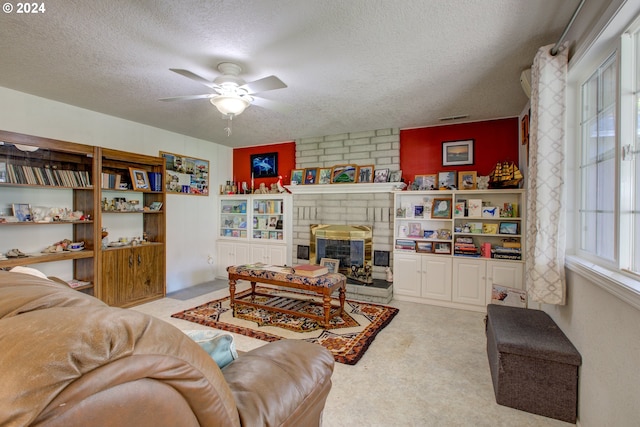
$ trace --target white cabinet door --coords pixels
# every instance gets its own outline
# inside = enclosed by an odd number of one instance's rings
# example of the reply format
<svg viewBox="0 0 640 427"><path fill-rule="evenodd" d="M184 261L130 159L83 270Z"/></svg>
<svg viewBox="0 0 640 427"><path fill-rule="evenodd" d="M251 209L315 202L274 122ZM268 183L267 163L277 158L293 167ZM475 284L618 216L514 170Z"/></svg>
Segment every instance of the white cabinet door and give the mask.
<svg viewBox="0 0 640 427"><path fill-rule="evenodd" d="M451 301L452 283L451 277L452 265L452 261L451 257L445 256L422 256L422 288L421 293L422 297L448 301Z"/></svg>
<svg viewBox="0 0 640 427"><path fill-rule="evenodd" d="M394 272L393 291L395 294L419 297L421 292L421 279L422 271L421 256L412 254L394 254Z"/></svg>
<svg viewBox="0 0 640 427"><path fill-rule="evenodd" d="M252 244L250 247L250 263L255 263L260 262L273 265L287 265L287 249L285 245L265 244Z"/></svg>
<svg viewBox="0 0 640 427"><path fill-rule="evenodd" d="M269 260L269 264L282 266L285 265L290 265L290 262L287 261L287 250L286 246L280 245L270 245L268 252Z"/></svg>
<svg viewBox="0 0 640 427"><path fill-rule="evenodd" d="M226 278L228 275L226 270L228 266L245 264L249 263L249 253L247 244L236 243L228 241L218 241L217 246L217 264L216 271L218 277Z"/></svg>
<svg viewBox="0 0 640 427"><path fill-rule="evenodd" d="M269 259L268 250L268 246L264 245L252 244L250 250L250 263L262 263L269 264L268 257Z"/></svg>
<svg viewBox="0 0 640 427"><path fill-rule="evenodd" d="M509 287L519 289L524 289L524 264L520 263L500 261L487 261L487 304L491 301L492 286L495 285Z"/></svg>
<svg viewBox="0 0 640 427"><path fill-rule="evenodd" d="M477 259L458 257L454 257L453 264L453 290L452 301L455 302L481 306L486 305L486 261Z"/></svg>

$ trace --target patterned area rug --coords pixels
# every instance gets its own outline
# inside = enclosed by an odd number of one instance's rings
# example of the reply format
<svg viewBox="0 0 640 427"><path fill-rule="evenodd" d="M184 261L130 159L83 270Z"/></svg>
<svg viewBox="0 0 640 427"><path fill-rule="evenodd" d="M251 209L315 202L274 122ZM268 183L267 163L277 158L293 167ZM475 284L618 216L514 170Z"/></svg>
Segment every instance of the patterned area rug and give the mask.
<svg viewBox="0 0 640 427"><path fill-rule="evenodd" d="M325 329L316 321L300 316L294 316L257 308L241 305L242 298L249 298L250 290L236 293L237 309L234 318L229 305L229 296L172 315L172 317L271 342L283 339L300 339L320 344L332 352L336 361L344 364L355 365L360 359L376 336L393 318L400 311L396 308L376 304L347 300L345 304L345 312L342 317L334 316L331 320L331 329ZM291 290L276 289L258 286L257 291L268 296L255 298L268 305L289 306L301 311L322 315L321 298ZM333 299L332 305L338 307L339 303L337 299Z"/></svg>

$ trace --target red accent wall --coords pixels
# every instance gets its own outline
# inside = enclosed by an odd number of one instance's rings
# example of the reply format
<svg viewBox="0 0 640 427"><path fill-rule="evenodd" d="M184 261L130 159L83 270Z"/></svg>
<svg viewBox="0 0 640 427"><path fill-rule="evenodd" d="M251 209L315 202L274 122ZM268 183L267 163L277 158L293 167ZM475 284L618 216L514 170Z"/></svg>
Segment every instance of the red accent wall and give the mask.
<svg viewBox="0 0 640 427"><path fill-rule="evenodd" d="M408 183L414 181L414 175L431 174L449 170L464 171L477 171L478 176L488 175L498 161L512 161L518 166L518 118L509 118L487 121L411 129L400 131L400 166L402 170L404 181ZM474 164L461 166L442 166L442 142L474 139Z"/></svg>
<svg viewBox="0 0 640 427"><path fill-rule="evenodd" d="M251 187L251 167L250 163L252 154L257 154L274 152L278 152L278 174L282 176L284 185L289 185L291 170L295 168L295 142L287 142L283 143L233 149L233 178L239 183L246 182ZM264 183L268 187L273 183L277 182L278 177L270 178L254 179L254 187L258 188L260 183Z"/></svg>

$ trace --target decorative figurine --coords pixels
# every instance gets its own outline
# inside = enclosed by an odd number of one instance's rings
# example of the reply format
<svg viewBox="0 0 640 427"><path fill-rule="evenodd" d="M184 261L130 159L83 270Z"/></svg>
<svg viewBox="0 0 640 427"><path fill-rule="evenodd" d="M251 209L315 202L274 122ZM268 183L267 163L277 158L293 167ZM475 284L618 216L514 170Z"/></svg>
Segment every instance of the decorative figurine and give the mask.
<svg viewBox="0 0 640 427"><path fill-rule="evenodd" d="M385 268L386 276L386 281L389 282L393 282L393 274L391 269L389 268L391 267L387 267Z"/></svg>

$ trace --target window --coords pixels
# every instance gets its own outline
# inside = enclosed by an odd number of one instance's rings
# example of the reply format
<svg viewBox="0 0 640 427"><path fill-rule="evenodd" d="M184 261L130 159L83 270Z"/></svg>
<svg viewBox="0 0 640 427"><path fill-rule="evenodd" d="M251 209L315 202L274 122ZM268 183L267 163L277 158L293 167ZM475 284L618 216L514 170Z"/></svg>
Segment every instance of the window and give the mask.
<svg viewBox="0 0 640 427"><path fill-rule="evenodd" d="M582 149L580 171L582 186L582 193L580 214L581 224L580 246L581 250L610 262L615 261L615 192L616 188L615 167L616 139L616 74L617 66L615 53L582 85L582 108L581 127Z"/></svg>
<svg viewBox="0 0 640 427"><path fill-rule="evenodd" d="M597 67L595 71L581 86L581 113L580 117L581 147L579 170L581 185L579 219L580 223L579 246L581 254L601 265L636 276L640 274L640 93L640 26L637 22L630 30L621 35L619 49Z"/></svg>

